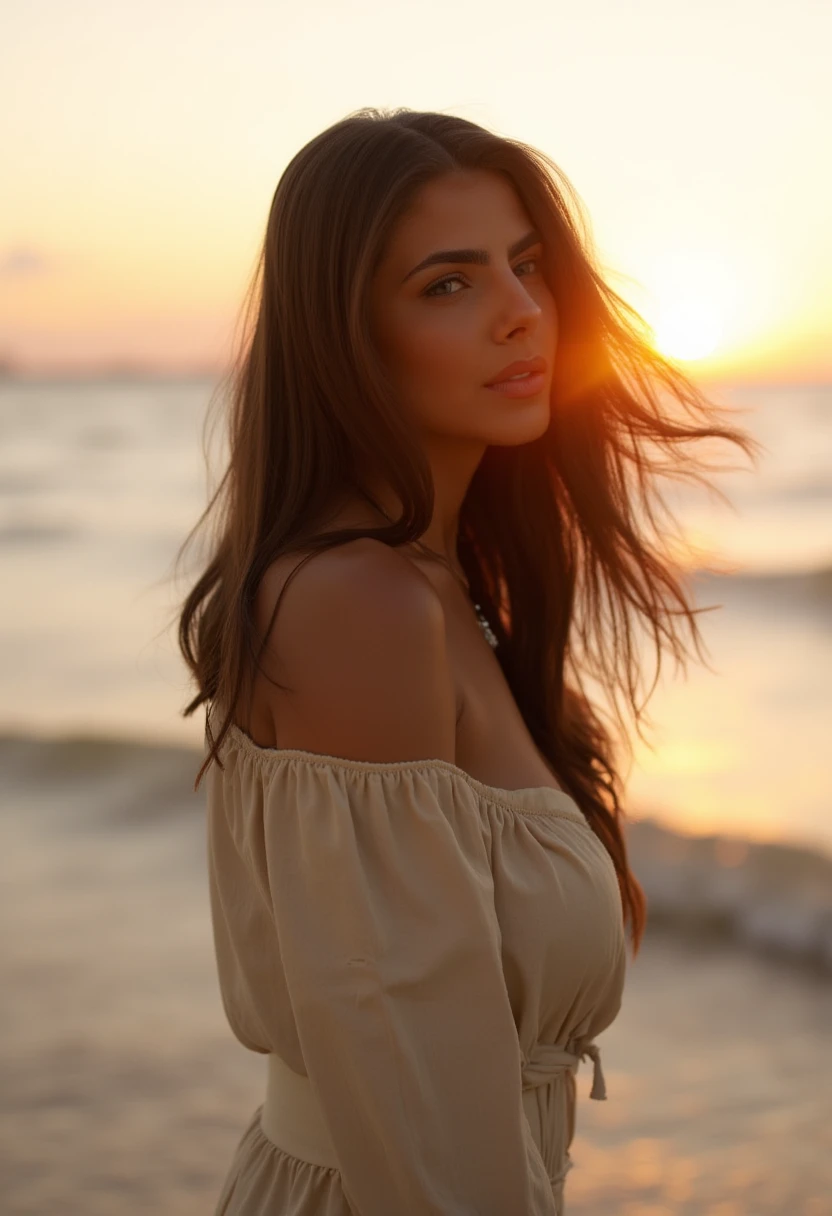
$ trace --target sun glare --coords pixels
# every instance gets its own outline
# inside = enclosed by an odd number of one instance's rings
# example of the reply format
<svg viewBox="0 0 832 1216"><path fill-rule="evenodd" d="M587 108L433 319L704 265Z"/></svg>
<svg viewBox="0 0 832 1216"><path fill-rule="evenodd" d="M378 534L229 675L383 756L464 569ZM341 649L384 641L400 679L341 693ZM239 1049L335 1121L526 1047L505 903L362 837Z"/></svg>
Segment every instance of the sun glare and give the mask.
<svg viewBox="0 0 832 1216"><path fill-rule="evenodd" d="M653 329L655 347L666 356L684 361L693 361L705 358L719 351L724 344L735 308L735 283L725 266L711 259L693 255L677 254L666 257L657 268L649 284L653 298L653 307L644 311Z"/></svg>
<svg viewBox="0 0 832 1216"><path fill-rule="evenodd" d="M664 309L655 331L655 342L660 351L671 357L683 360L697 360L713 353L717 348L720 337L719 327L715 319L708 315L701 303L693 301L678 301Z"/></svg>

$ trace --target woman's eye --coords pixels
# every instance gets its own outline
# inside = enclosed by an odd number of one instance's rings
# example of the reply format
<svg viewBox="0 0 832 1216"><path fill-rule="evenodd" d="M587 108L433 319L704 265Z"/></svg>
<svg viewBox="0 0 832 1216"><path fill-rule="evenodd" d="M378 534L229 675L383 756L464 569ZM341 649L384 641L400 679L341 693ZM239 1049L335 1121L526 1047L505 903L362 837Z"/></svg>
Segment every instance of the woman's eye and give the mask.
<svg viewBox="0 0 832 1216"><path fill-rule="evenodd" d="M516 271L525 266L527 267L529 266L533 267L535 270L539 269L539 258L531 258L533 259L528 259L523 262L518 264L515 268Z"/></svg>
<svg viewBox="0 0 832 1216"><path fill-rule="evenodd" d="M455 284L464 286L459 276L455 277L449 277L438 281L425 290L424 294L428 296L443 296L457 294L455 291L443 290Z"/></svg>
<svg viewBox="0 0 832 1216"><path fill-rule="evenodd" d="M423 294L431 297L448 296L459 293L452 288L456 285L461 289L466 285L461 275L453 275L437 281L426 289ZM531 258L525 260L514 267L515 273L520 272L525 268L532 268L526 270L523 274L535 273L539 271L540 258Z"/></svg>

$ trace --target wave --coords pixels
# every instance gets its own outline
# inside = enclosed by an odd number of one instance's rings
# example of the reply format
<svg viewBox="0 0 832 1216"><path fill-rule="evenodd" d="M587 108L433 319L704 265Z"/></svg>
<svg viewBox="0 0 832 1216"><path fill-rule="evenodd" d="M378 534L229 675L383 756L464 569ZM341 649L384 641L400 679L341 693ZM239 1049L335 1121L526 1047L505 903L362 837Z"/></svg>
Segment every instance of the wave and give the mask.
<svg viewBox="0 0 832 1216"><path fill-rule="evenodd" d="M204 802L202 791L195 793L193 787L203 754L192 747L140 739L74 734L48 737L6 730L0 733L0 761L6 802L10 805L24 793L26 804L64 822L68 829L73 826L116 830L125 823L160 822L183 813L200 812Z"/></svg>
<svg viewBox="0 0 832 1216"><path fill-rule="evenodd" d="M629 861L648 899L648 926L721 939L776 957L810 965L832 976L832 855L811 847L782 842L761 842L733 836L687 836L670 830L653 819L632 819L627 825Z"/></svg>
<svg viewBox="0 0 832 1216"><path fill-rule="evenodd" d="M690 575L698 589L708 596L712 593L729 595L735 592L741 597L754 598L764 596L768 605L776 604L785 608L789 607L810 606L828 608L832 603L832 560L807 569L744 569L731 572L718 572L705 568L691 570Z"/></svg>
<svg viewBox="0 0 832 1216"><path fill-rule="evenodd" d="M682 835L651 818L625 820L630 862L648 898L648 931L665 930L722 939L742 947L809 964L832 976L832 856L818 849L785 843L762 843L738 837ZM93 828L100 844L110 832L117 847L120 831L139 828L161 832L183 817L204 815L204 784L197 793L192 787L204 755L199 749L160 742L79 735L43 738L6 731L0 735L0 757L7 806L25 805L27 826L55 844L62 835Z"/></svg>

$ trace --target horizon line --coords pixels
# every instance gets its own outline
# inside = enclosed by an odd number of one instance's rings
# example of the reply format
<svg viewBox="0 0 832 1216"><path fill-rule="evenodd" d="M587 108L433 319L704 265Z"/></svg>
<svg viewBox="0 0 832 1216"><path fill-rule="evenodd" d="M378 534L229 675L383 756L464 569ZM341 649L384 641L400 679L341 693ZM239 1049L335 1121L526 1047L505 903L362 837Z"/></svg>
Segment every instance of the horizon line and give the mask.
<svg viewBox="0 0 832 1216"><path fill-rule="evenodd" d="M175 363L118 358L87 363L69 363L49 362L26 364L0 355L0 384L34 382L78 382L109 379L144 381L221 379L232 371L232 363L217 364L206 361ZM692 368L684 368L685 373L694 383L716 385L736 385L782 387L832 387L832 370L820 373L820 377L810 372L803 376L795 372L770 373L738 372L728 374L698 373Z"/></svg>

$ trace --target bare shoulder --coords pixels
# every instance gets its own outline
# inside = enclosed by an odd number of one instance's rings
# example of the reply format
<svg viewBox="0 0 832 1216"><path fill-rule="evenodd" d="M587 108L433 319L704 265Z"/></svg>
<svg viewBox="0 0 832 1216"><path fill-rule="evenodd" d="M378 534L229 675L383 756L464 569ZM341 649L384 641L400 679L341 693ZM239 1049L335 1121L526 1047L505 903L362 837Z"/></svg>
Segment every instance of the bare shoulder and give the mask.
<svg viewBox="0 0 832 1216"><path fill-rule="evenodd" d="M255 615L260 636L269 635L262 663L269 675L291 690L286 692L263 680L258 685L258 698L270 717L278 746L361 760L379 762L431 758L455 760L456 695L447 654L444 608L430 580L406 557L373 538L360 538L304 560L296 555L279 561L267 571L258 590ZM284 591L276 615L274 611L280 592Z"/></svg>

